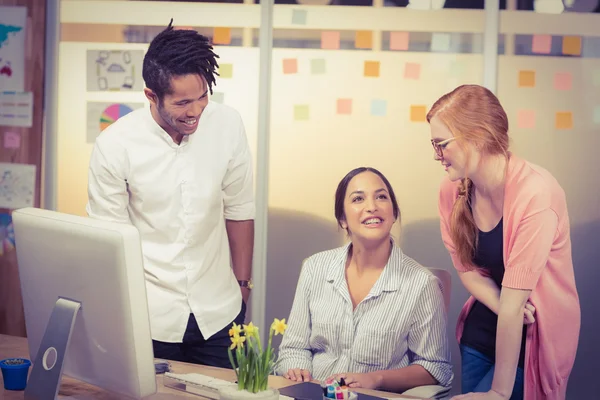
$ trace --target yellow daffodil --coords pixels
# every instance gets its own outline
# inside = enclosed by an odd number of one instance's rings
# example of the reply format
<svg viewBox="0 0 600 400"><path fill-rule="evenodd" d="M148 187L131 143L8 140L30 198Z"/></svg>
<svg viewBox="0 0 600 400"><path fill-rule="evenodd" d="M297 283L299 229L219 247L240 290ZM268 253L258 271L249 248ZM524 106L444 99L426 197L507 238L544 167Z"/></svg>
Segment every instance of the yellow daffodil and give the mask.
<svg viewBox="0 0 600 400"><path fill-rule="evenodd" d="M251 321L248 325L244 325L244 331L247 336L253 336L258 335L258 327L254 326L252 322Z"/></svg>
<svg viewBox="0 0 600 400"><path fill-rule="evenodd" d="M237 347L243 348L244 345L242 344L245 342L246 338L245 336L235 335L234 334L231 338L232 343L230 347L231 350L235 349Z"/></svg>
<svg viewBox="0 0 600 400"><path fill-rule="evenodd" d="M287 329L287 325L285 322L285 318L281 320L275 318L273 324L272 322L271 328L277 336L279 334L283 335L286 329Z"/></svg>
<svg viewBox="0 0 600 400"><path fill-rule="evenodd" d="M233 337L235 336L239 336L242 331L242 327L241 325L237 325L234 321L233 326L229 331L229 336Z"/></svg>

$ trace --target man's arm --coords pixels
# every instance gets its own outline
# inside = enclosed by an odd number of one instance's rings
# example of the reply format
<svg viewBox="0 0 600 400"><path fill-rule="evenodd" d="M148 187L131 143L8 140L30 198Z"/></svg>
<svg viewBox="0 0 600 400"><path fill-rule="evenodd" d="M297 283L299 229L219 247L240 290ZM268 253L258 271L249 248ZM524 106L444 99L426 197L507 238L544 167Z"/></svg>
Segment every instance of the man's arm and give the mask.
<svg viewBox="0 0 600 400"><path fill-rule="evenodd" d="M237 280L242 280L249 281L252 276L252 264L254 237L254 220L237 221L233 220L226 220L226 228L230 247L232 263L232 267ZM247 303L250 292L250 289L241 287L243 300Z"/></svg>

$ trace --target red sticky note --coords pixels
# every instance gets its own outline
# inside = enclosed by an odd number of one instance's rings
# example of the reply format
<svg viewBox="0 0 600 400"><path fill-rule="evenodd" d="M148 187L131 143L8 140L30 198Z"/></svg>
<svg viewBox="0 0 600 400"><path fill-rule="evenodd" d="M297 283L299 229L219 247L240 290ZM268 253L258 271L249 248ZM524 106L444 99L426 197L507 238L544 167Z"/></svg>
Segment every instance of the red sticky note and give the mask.
<svg viewBox="0 0 600 400"><path fill-rule="evenodd" d="M572 77L571 73L567 72L560 72L555 74L554 81L554 86L556 90L571 90L572 88Z"/></svg>
<svg viewBox="0 0 600 400"><path fill-rule="evenodd" d="M321 33L321 48L324 49L339 49L340 47L340 33L335 31L326 31Z"/></svg>
<svg viewBox="0 0 600 400"><path fill-rule="evenodd" d="M551 51L552 35L534 35L532 39L532 52L540 54L549 54Z"/></svg>
<svg viewBox="0 0 600 400"><path fill-rule="evenodd" d="M407 63L405 64L404 77L405 79L409 79L418 80L420 76L421 66L420 64L416 63Z"/></svg>
<svg viewBox="0 0 600 400"><path fill-rule="evenodd" d="M347 99L339 98L341 99L337 99L337 114L350 115L352 112L352 99Z"/></svg>
<svg viewBox="0 0 600 400"><path fill-rule="evenodd" d="M4 133L4 137L3 142L4 148L11 149L16 149L20 148L21 144L21 137L19 133L8 131Z"/></svg>
<svg viewBox="0 0 600 400"><path fill-rule="evenodd" d="M283 73L286 74L296 74L298 69L297 66L297 59L283 59Z"/></svg>
<svg viewBox="0 0 600 400"><path fill-rule="evenodd" d="M517 123L518 127L522 129L535 129L535 111L533 110L519 110L518 112Z"/></svg>
<svg viewBox="0 0 600 400"><path fill-rule="evenodd" d="M409 32L390 32L390 50L399 50L404 51L408 50L409 46Z"/></svg>

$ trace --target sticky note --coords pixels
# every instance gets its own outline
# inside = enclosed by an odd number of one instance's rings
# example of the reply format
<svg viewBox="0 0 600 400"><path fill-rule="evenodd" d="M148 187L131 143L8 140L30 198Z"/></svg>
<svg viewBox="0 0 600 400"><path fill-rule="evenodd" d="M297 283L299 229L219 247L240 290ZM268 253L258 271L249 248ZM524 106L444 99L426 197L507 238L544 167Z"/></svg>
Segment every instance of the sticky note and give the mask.
<svg viewBox="0 0 600 400"><path fill-rule="evenodd" d="M213 33L213 44L222 45L229 45L231 42L231 29L226 27L215 27Z"/></svg>
<svg viewBox="0 0 600 400"><path fill-rule="evenodd" d="M463 63L459 61L455 60L452 60L450 64L450 75L453 77L462 77L464 74L465 67Z"/></svg>
<svg viewBox="0 0 600 400"><path fill-rule="evenodd" d="M426 122L426 106L420 105L411 105L410 110L410 121L413 122Z"/></svg>
<svg viewBox="0 0 600 400"><path fill-rule="evenodd" d="M286 74L296 74L298 70L297 61L298 60L294 58L292 59L283 59L283 73Z"/></svg>
<svg viewBox="0 0 600 400"><path fill-rule="evenodd" d="M534 129L535 127L535 111L533 110L519 110L518 113L517 120L517 124L518 128L525 129Z"/></svg>
<svg viewBox="0 0 600 400"><path fill-rule="evenodd" d="M325 59L311 59L311 74L325 74L326 72L326 64Z"/></svg>
<svg viewBox="0 0 600 400"><path fill-rule="evenodd" d="M358 49L371 49L373 46L373 35L372 31L357 31L355 35L355 47Z"/></svg>
<svg viewBox="0 0 600 400"><path fill-rule="evenodd" d="M593 71L593 77L592 82L593 80L593 85L597 87L600 87L600 69Z"/></svg>
<svg viewBox="0 0 600 400"><path fill-rule="evenodd" d="M572 76L570 72L560 72L555 74L554 79L554 86L556 90L571 90L572 88Z"/></svg>
<svg viewBox="0 0 600 400"><path fill-rule="evenodd" d="M566 55L580 56L582 48L582 40L580 36L564 36L562 44L562 53Z"/></svg>
<svg viewBox="0 0 600 400"><path fill-rule="evenodd" d="M371 115L376 116L384 116L386 115L387 107L387 102L386 100L378 99L373 99L371 103Z"/></svg>
<svg viewBox="0 0 600 400"><path fill-rule="evenodd" d="M21 144L21 137L19 133L15 132L8 131L4 133L3 143L4 147L4 148L11 149L16 149L20 148Z"/></svg>
<svg viewBox="0 0 600 400"><path fill-rule="evenodd" d="M600 105L596 105L594 109L593 119L594 123L600 125Z"/></svg>
<svg viewBox="0 0 600 400"><path fill-rule="evenodd" d="M306 25L307 21L307 11L305 10L297 9L293 9L292 12L292 24L297 25Z"/></svg>
<svg viewBox="0 0 600 400"><path fill-rule="evenodd" d="M380 73L380 62L378 61L365 61L364 66L364 76L369 77L379 77Z"/></svg>
<svg viewBox="0 0 600 400"><path fill-rule="evenodd" d="M304 121L309 119L309 106L307 105L295 105L294 108L294 119L297 121Z"/></svg>
<svg viewBox="0 0 600 400"><path fill-rule="evenodd" d="M521 87L535 87L535 71L527 70L521 70L523 71L519 71L518 86Z"/></svg>
<svg viewBox="0 0 600 400"><path fill-rule="evenodd" d="M350 115L352 112L352 99L348 99L340 98L341 99L337 99L337 114L344 115Z"/></svg>
<svg viewBox="0 0 600 400"><path fill-rule="evenodd" d="M540 54L548 54L551 52L552 36L550 35L533 35L532 40L532 52Z"/></svg>
<svg viewBox="0 0 600 400"><path fill-rule="evenodd" d="M436 52L445 52L450 49L450 45L451 39L449 34L445 33L433 33L431 43L431 51Z"/></svg>
<svg viewBox="0 0 600 400"><path fill-rule="evenodd" d="M421 66L420 64L416 63L407 63L405 64L404 77L406 79L410 79L417 80L420 78Z"/></svg>
<svg viewBox="0 0 600 400"><path fill-rule="evenodd" d="M340 47L340 33L335 31L326 31L321 33L321 48L324 49L339 49Z"/></svg>
<svg viewBox="0 0 600 400"><path fill-rule="evenodd" d="M408 50L409 46L409 32L390 32L390 50L395 50L404 51Z"/></svg>
<svg viewBox="0 0 600 400"><path fill-rule="evenodd" d="M219 67L219 71L218 71L221 78L232 78L233 76L233 65L231 64L220 64Z"/></svg>
<svg viewBox="0 0 600 400"><path fill-rule="evenodd" d="M224 98L225 96L223 92L213 92L213 93L210 98L214 102L223 104L224 102Z"/></svg>
<svg viewBox="0 0 600 400"><path fill-rule="evenodd" d="M563 111L561 112L556 112L555 121L556 129L572 129L573 127L573 119L572 112L568 111Z"/></svg>

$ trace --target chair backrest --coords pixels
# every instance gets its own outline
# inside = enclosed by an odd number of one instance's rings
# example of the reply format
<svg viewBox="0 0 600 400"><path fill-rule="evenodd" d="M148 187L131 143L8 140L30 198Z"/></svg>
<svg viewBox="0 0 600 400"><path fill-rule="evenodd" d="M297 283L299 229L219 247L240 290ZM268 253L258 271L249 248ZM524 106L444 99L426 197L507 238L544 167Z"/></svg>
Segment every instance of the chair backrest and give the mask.
<svg viewBox="0 0 600 400"><path fill-rule="evenodd" d="M450 304L452 283L451 275L448 271L444 269L434 268L427 268L441 281L444 300L445 305L446 309L446 312L448 312Z"/></svg>

